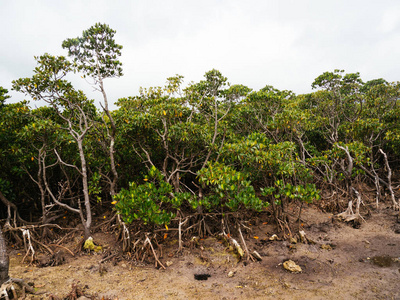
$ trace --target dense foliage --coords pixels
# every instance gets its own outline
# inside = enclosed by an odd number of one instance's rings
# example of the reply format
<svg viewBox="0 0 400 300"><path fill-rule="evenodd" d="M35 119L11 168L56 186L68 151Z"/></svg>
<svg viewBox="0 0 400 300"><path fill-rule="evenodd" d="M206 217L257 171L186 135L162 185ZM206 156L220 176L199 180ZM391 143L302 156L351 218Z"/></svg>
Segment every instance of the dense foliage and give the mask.
<svg viewBox="0 0 400 300"><path fill-rule="evenodd" d="M60 223L66 212L76 213L88 237L92 226L92 217L95 211L117 212L127 224L138 222L150 226L168 225L175 220L189 216L203 218L209 214L223 218L230 213L237 218L244 218L247 212L269 212L278 220L286 220L286 207L291 204L311 203L332 194L337 196L324 199L338 212L347 204L340 201L352 199L360 184L365 183L376 189L376 202L382 201L386 193L395 208L400 208L392 181L396 178L400 152L400 84L378 79L364 83L358 73L346 74L340 70L323 73L312 82L313 93L301 95L267 86L256 92L242 85L231 85L217 69L206 72L203 80L183 86L183 77L179 75L168 78L165 86L141 89L138 95L116 100L118 109L110 112L102 80L122 76L122 66L118 60L122 47L114 42L114 32L107 25L96 24L78 38L65 40L63 44L73 59L45 54L36 58L37 64L32 77L16 79L12 88L48 105L33 110L26 101L10 104L6 102L8 91L0 87L0 167L1 217L16 226L18 222ZM95 86L105 99L100 110L65 78L70 72L81 72L83 77L93 78Z"/></svg>

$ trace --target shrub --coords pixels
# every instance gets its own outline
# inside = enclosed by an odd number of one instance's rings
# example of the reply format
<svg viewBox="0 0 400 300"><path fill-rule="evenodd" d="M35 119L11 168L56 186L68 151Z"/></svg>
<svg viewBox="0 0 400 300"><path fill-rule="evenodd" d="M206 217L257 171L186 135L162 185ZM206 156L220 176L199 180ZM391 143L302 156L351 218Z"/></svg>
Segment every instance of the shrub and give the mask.
<svg viewBox="0 0 400 300"><path fill-rule="evenodd" d="M232 168L221 163L215 162L213 163L209 162L206 168L204 168L198 172L198 178L200 183L206 188L208 188L207 194L204 198L197 200L193 199L189 200L192 208L196 209L199 205L203 206L206 210L210 210L227 208L231 211L236 211L242 208L253 209L257 211L261 211L265 207L269 206L268 202L264 202L256 196L255 191L250 181L246 180L247 176L243 173L237 171Z"/></svg>
<svg viewBox="0 0 400 300"><path fill-rule="evenodd" d="M176 212L180 207L183 201L189 198L191 194L185 193L173 193L173 187L163 179L164 177L159 170L154 167L152 167L148 174L144 179L145 183L139 185L134 182L129 184L129 189L122 189L115 197L117 210L121 215L124 221L129 224L136 220L142 220L146 224L153 224L158 225L165 224L169 224L171 220L176 216Z"/></svg>

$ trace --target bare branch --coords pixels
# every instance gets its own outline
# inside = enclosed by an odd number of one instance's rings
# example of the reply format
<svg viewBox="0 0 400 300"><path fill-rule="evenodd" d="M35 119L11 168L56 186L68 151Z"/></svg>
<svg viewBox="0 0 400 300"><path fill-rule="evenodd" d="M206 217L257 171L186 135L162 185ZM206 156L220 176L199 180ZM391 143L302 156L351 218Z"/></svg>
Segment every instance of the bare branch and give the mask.
<svg viewBox="0 0 400 300"><path fill-rule="evenodd" d="M56 149L54 149L54 151L57 157L59 162L68 167L70 167L75 169L80 173L78 174L82 175L82 173L76 165L68 164L63 161L58 153Z"/></svg>

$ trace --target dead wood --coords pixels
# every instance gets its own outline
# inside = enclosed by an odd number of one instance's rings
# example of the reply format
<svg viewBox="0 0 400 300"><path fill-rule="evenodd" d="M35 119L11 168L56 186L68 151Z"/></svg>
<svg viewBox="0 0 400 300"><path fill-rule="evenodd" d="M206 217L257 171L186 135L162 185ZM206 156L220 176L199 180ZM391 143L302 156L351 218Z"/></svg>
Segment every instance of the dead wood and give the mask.
<svg viewBox="0 0 400 300"><path fill-rule="evenodd" d="M239 259L242 259L243 255L244 257L244 252L242 248L238 242L229 235L231 234L227 234L224 232L219 235L228 243L228 244L234 248L237 253L239 257Z"/></svg>
<svg viewBox="0 0 400 300"><path fill-rule="evenodd" d="M346 222L354 221L358 221L362 220L365 221L363 217L360 215L360 211L361 197L358 191L352 187L351 189L355 194L357 198L356 206L356 210L354 213L352 208L353 204L353 202L351 199L348 204L348 208L343 212L339 214L335 215L338 217L342 219Z"/></svg>

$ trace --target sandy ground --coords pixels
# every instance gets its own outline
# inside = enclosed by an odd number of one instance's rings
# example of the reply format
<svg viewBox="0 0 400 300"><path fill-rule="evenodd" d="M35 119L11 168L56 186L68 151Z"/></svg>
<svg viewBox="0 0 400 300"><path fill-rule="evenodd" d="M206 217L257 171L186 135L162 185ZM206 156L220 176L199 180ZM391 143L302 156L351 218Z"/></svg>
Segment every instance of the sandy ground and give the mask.
<svg viewBox="0 0 400 300"><path fill-rule="evenodd" d="M23 252L13 251L10 260L10 276L34 283L37 291L46 293L36 296L28 296L32 299L48 299L52 295L63 299L71 290L71 285L77 281L87 297L94 299L265 299L400 299L400 234L395 212L387 208L372 211L358 229L348 224L333 221L332 214L323 213L311 206L304 209L302 227L309 239L315 243L292 243L280 240L269 241L276 228L264 222L251 226L252 230L246 236L250 251L256 250L262 257L262 261L253 262L244 260L238 261L234 254L218 240L212 237L200 241L201 247L185 248L182 255L176 255L177 245L170 239L170 246L165 248L161 261L165 265L169 265L166 270L156 269L151 261L140 263L116 259L99 264L103 257L102 254L83 254L73 257L66 253L66 263L53 267L39 267L22 263ZM103 233L94 235L95 241L103 241L103 245L110 250L114 247L112 237ZM292 273L284 269L282 263L289 258L302 268L302 273ZM208 274L207 280L195 280L196 274Z"/></svg>

